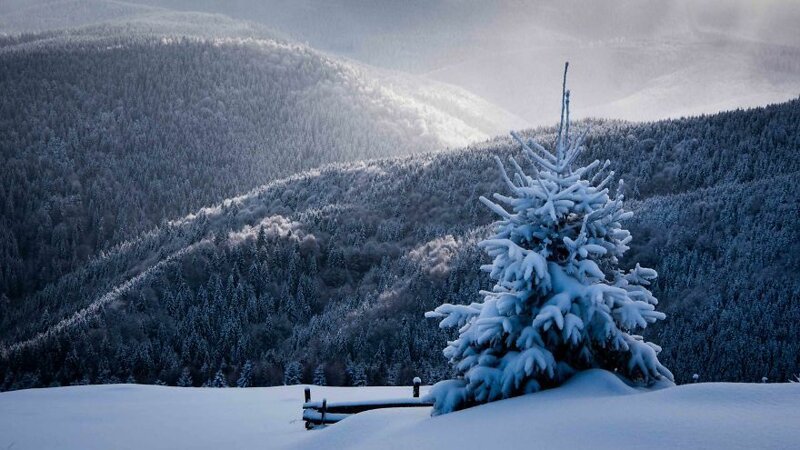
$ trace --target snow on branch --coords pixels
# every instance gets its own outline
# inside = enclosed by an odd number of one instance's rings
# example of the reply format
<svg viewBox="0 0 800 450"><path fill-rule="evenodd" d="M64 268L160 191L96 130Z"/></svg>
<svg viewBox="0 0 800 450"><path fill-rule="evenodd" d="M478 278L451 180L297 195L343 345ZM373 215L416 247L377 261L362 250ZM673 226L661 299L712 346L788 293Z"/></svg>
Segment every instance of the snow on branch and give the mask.
<svg viewBox="0 0 800 450"><path fill-rule="evenodd" d="M436 415L476 404L536 391L542 387L558 385L576 371L596 367L607 368L644 385L673 376L657 359L660 348L634 333L666 317L654 308L658 302L647 288L657 276L655 271L638 265L626 273L617 266L632 238L620 223L632 214L623 208L623 186L621 179L613 199L607 186L615 176L608 162L594 161L583 167L572 168L583 150L587 129L574 141L570 141L569 92L566 88L567 65L565 65L561 117L554 154L532 140L527 142L515 131L510 134L532 162L531 175L526 174L514 157L508 158L515 174L511 178L499 158L495 158L502 179L511 193L491 196L501 205L481 195L480 201L499 216L493 235L478 244L493 260L481 267L496 284L490 291L480 291L483 301L465 305L443 304L425 316L440 319L440 327L457 327L460 335L444 349L459 378L437 384L430 393Z"/></svg>

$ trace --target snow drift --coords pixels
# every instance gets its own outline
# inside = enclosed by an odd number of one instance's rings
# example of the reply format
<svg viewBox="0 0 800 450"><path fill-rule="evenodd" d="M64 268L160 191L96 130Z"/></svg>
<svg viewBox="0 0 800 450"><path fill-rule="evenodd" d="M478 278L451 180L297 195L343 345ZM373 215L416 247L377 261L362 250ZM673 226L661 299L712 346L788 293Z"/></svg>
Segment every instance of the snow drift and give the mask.
<svg viewBox="0 0 800 450"><path fill-rule="evenodd" d="M82 386L15 391L0 394L0 446L18 449L41 448L82 449L129 448L165 449L204 448L329 449L425 449L518 448L533 446L540 448L728 448L790 448L800 441L800 408L800 384L757 384L701 383L645 392L629 387L609 372L594 370L579 374L562 387L432 418L428 408L377 410L358 414L323 430L305 431L300 417L303 385L267 388L213 389L128 385ZM312 396L340 401L410 396L411 387L378 387L356 388L312 387Z"/></svg>
<svg viewBox="0 0 800 450"><path fill-rule="evenodd" d="M644 448L654 449L695 448L790 448L800 440L800 410L795 406L800 398L800 385L784 384L767 385L716 383L688 385L643 393L626 385L610 372L594 370L578 374L561 388L480 406L458 412L432 418L419 410L369 412L355 416L321 432L311 434L297 443L295 448L404 449L435 449L502 448L595 449Z"/></svg>

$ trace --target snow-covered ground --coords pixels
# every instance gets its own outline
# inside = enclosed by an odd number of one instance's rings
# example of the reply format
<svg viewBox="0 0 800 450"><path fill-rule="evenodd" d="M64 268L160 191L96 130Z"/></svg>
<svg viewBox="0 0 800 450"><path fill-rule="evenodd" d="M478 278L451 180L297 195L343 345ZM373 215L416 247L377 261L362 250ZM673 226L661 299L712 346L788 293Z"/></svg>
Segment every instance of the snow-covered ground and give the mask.
<svg viewBox="0 0 800 450"><path fill-rule="evenodd" d="M206 449L286 448L308 436L301 418L304 385L263 388L189 388L120 384L36 389L0 393L0 449ZM380 387L358 388L312 386L312 399L355 400L411 396L412 387Z"/></svg>
<svg viewBox="0 0 800 450"><path fill-rule="evenodd" d="M324 430L306 431L300 418L303 386L238 389L211 389L129 385L82 386L19 391L0 394L0 449L136 449L333 448L375 449L564 448L733 448L786 449L800 446L800 384L755 384L701 383L642 393L627 386L609 372L593 371L578 375L561 388L431 418L429 408L379 410L358 414ZM312 397L338 401L410 396L410 387L327 388L312 387Z"/></svg>

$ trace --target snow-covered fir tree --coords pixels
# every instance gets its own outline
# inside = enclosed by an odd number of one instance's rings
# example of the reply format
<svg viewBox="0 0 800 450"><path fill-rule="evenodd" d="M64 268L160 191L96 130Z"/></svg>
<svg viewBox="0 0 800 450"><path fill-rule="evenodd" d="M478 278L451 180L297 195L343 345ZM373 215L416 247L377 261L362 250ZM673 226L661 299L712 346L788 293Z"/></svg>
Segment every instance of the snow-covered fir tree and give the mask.
<svg viewBox="0 0 800 450"><path fill-rule="evenodd" d="M386 376L386 384L390 386L394 386L398 385L399 377L400 379L400 374L402 367L398 362L394 362L388 365Z"/></svg>
<svg viewBox="0 0 800 450"><path fill-rule="evenodd" d="M193 380L190 371L188 367L184 367L182 371L180 376L177 381L177 386L184 387L191 387L193 384Z"/></svg>
<svg viewBox="0 0 800 450"><path fill-rule="evenodd" d="M583 167L573 165L582 151L585 132L573 140L569 128L569 92L566 88L566 65L565 69L561 121L552 152L534 141L525 142L517 133L511 133L530 161L526 171L512 156L509 161L514 175L509 175L500 159L496 159L509 194L493 194L494 201L481 197L481 201L501 218L494 225L494 235L478 244L494 261L481 267L496 283L491 291L482 291L483 301L470 304L443 304L425 316L441 319L440 327L459 327L459 337L448 344L444 351L459 377L435 384L429 398L435 402L434 415L559 385L576 371L591 368L602 368L617 372L636 382L647 384L674 377L656 358L661 348L634 333L666 315L655 310L657 300L646 287L657 276L656 271L638 266L626 272L617 267L632 238L621 223L633 214L623 209L622 179L612 196L609 186L615 176L613 171L606 173L610 162L594 161Z"/></svg>
<svg viewBox="0 0 800 450"><path fill-rule="evenodd" d="M345 370L348 376L351 386L363 387L368 385L366 370L364 364L359 362L355 362L350 359L348 359Z"/></svg>
<svg viewBox="0 0 800 450"><path fill-rule="evenodd" d="M313 384L319 386L327 386L327 377L326 377L324 364L320 364L316 366L313 375Z"/></svg>
<svg viewBox="0 0 800 450"><path fill-rule="evenodd" d="M221 367L216 373L213 379L209 384L210 387L222 388L229 387L227 379Z"/></svg>
<svg viewBox="0 0 800 450"><path fill-rule="evenodd" d="M285 366L284 373L284 385L294 385L302 383L302 367L300 363L296 361L292 361Z"/></svg>
<svg viewBox="0 0 800 450"><path fill-rule="evenodd" d="M242 367L239 377L237 380L237 387L242 388L248 387L252 385L252 376L253 366L251 361L247 360Z"/></svg>

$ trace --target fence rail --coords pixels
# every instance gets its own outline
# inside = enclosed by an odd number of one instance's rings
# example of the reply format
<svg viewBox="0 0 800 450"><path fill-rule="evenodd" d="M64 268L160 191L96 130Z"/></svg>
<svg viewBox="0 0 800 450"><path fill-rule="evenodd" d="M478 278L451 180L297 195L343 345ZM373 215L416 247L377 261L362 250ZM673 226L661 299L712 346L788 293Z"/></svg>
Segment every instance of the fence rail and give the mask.
<svg viewBox="0 0 800 450"><path fill-rule="evenodd" d="M321 401L311 401L311 388L306 388L304 392L303 417L307 429L312 429L318 427L337 423L353 414L375 409L415 407L432 407L432 402L423 401L419 396L419 390L421 382L420 378L415 378L412 394L413 398L387 399L328 403L326 398Z"/></svg>

